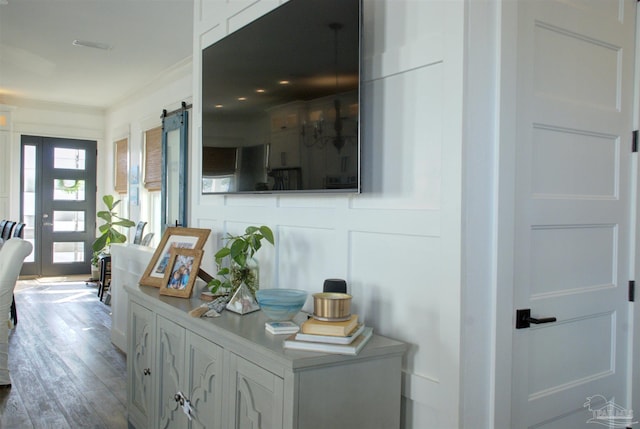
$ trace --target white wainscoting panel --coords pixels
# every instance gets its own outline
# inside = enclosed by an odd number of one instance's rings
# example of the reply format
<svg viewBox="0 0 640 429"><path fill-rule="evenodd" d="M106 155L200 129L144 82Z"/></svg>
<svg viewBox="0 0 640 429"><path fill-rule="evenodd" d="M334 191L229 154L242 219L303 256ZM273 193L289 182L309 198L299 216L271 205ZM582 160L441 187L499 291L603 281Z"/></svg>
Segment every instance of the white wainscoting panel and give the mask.
<svg viewBox="0 0 640 429"><path fill-rule="evenodd" d="M354 310L380 334L408 342L410 346L404 360L406 368L411 368L413 372L434 380L439 380L439 363L446 351L440 342L441 329L440 312L440 291L446 286L441 283L440 276L442 258L439 238L385 234L373 232L351 232L349 269L354 297Z"/></svg>
<svg viewBox="0 0 640 429"><path fill-rule="evenodd" d="M4 198L8 199L9 193L10 171L10 165L9 163L12 158L8 155L12 153L11 148L11 134L6 131L0 131L0 153L3 153L0 157L0 198Z"/></svg>
<svg viewBox="0 0 640 429"><path fill-rule="evenodd" d="M0 131L0 151L3 155L0 158L0 219L7 219L11 217L9 210L9 186L11 177L10 172L10 166L9 162L11 157L6 155L11 154L10 133L6 131Z"/></svg>
<svg viewBox="0 0 640 429"><path fill-rule="evenodd" d="M279 225L278 230L278 275L276 287L287 288L303 289L309 292L309 297L303 310L313 312L313 303L312 294L322 292L324 280L328 278L347 278L346 268L348 261L348 247L345 242L345 235L340 231L329 228L314 228Z"/></svg>
<svg viewBox="0 0 640 429"><path fill-rule="evenodd" d="M0 197L0 219L6 219L10 217L8 206L8 197Z"/></svg>
<svg viewBox="0 0 640 429"><path fill-rule="evenodd" d="M440 64L421 68L365 84L362 110L364 118L371 118L364 126L362 139L363 197L354 202L354 207L409 209L438 209L441 204L442 133L443 69Z"/></svg>
<svg viewBox="0 0 640 429"><path fill-rule="evenodd" d="M346 278L355 309L376 332L408 342L410 348L404 359L403 428L458 427L459 416L460 270L461 130L462 92L461 88L462 8L458 2L437 2L397 0L365 1L363 13L362 163L363 194L356 195L274 195L228 196L200 194L198 167L191 172L191 223L214 228L211 242L218 248L225 232L239 233L248 225L270 225L276 236L276 249L260 251L261 287L295 287L319 292L326 277ZM195 4L194 70L194 129L191 166L201 165L200 108L201 50L283 2L274 0L210 2L199 0Z"/></svg>
<svg viewBox="0 0 640 429"><path fill-rule="evenodd" d="M364 40L364 66L363 75L365 80L373 80L390 76L435 63L442 62L444 53L444 20L442 19L445 8L444 2L377 1L364 1L364 14L363 25L366 36Z"/></svg>

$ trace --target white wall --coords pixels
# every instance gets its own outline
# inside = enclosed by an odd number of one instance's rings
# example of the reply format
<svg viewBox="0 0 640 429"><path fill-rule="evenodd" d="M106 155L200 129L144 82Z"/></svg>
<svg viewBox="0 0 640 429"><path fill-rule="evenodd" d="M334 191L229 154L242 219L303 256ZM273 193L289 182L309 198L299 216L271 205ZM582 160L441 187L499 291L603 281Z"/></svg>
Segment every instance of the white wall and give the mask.
<svg viewBox="0 0 640 429"><path fill-rule="evenodd" d="M353 295L355 311L378 333L406 341L411 346L404 360L403 407L403 428L452 428L460 426L461 258L461 178L464 2L436 1L364 0L363 176L363 194L355 196L265 196L217 196L200 194L200 50L279 4L276 0L201 1L195 1L194 46L194 123L191 163L190 225L211 228L218 247L224 231L237 232L250 224L267 224L276 230L276 248L261 251L261 287L297 287L313 292L321 291L323 278L346 277Z"/></svg>
<svg viewBox="0 0 640 429"><path fill-rule="evenodd" d="M499 65L500 39L502 32L501 1L472 1L466 2L465 68L465 111L463 147L463 216L462 238L463 248L461 311L462 334L461 367L461 428L494 428L509 427L509 421L496 423L492 409L495 397L494 379L496 310L496 300L506 301L508 297L496 293L496 264L497 240L496 235L498 163L500 75Z"/></svg>
<svg viewBox="0 0 640 429"><path fill-rule="evenodd" d="M363 161L363 194L355 196L217 196L200 194L200 50L242 25L277 6L276 0L222 2L209 0L196 2L193 67L190 62L179 64L162 79L105 113L64 107L22 106L13 111L12 149L19 154L19 133L95 139L99 141L98 194L113 193L113 141L129 137L130 167L141 166L144 130L160 125L160 111L177 109L181 102L193 103L190 154L190 226L212 228L212 237L205 251L211 256L225 231L239 231L249 224L267 224L276 231L277 248L260 251L262 287L296 287L319 292L326 277L343 277L348 281L356 312L379 333L406 341L410 346L404 362L403 397L403 428L453 428L463 425L462 409L475 403L477 410L466 411L469 416L484 415L487 402L475 401L474 395L485 393L486 379L473 371L487 367L463 363L461 341L469 341L471 355L482 347L462 337L462 227L462 166L465 10L463 2L391 0L364 0ZM144 207L129 206L129 218L145 220ZM473 388L464 399L460 386ZM480 421L467 417L464 423L483 425ZM11 178L19 181L18 170L12 169ZM19 195L12 196L12 207L17 207ZM212 270L212 256L203 265ZM476 325L472 333L487 332Z"/></svg>
<svg viewBox="0 0 640 429"><path fill-rule="evenodd" d="M192 60L188 58L163 74L164 75L116 106L109 109L106 116L106 127L105 146L111 154L105 167L107 172L113 172L113 164L114 142L127 137L129 141L129 172L136 169L139 173L140 204L130 203L129 195L121 195L122 205L128 209L118 213L136 222L141 221L151 222L153 215L151 208L153 199L159 199L159 191L150 196L143 187L143 171L144 131L163 125L161 117L163 110L171 111L180 108L183 101L191 105L192 83ZM113 186L113 174L108 174L103 178L103 182L99 189L98 201L101 202L101 195L105 193L114 193ZM155 244L159 242L160 231L156 230ZM134 230L130 229L128 234L132 240ZM151 225L144 232L151 232ZM157 225L161 224L158 219Z"/></svg>
<svg viewBox="0 0 640 429"><path fill-rule="evenodd" d="M9 211L10 188L9 184L10 180L10 168L11 160L14 155L12 153L12 136L11 132L12 128L12 112L14 109L10 106L0 104L0 153L4 154L0 159L0 219L6 219L11 218Z"/></svg>
<svg viewBox="0 0 640 429"><path fill-rule="evenodd" d="M193 64L186 62L169 71L165 78L103 114L75 112L57 129L57 116L37 109L13 112L18 128L35 134L90 138L92 133L99 142L99 194L113 193L113 141L128 136L131 153L130 166L139 166L142 160L142 131L160 125L160 111L177 109L182 101L193 102L190 154L189 198L190 226L212 228L212 237L207 244L203 268L213 270L213 253L225 231L236 232L251 224L268 224L276 233L277 247L261 250L261 287L296 287L319 292L326 277L346 278L354 298L354 308L376 332L408 342L410 347L404 361L403 396L403 428L424 428L487 427L487 393L488 375L476 373L488 369L487 347L480 343L490 329L464 319L467 335L462 336L463 306L471 303L461 295L471 290L472 281L461 277L470 256L468 250L463 261L463 168L468 168L464 184L468 187L490 161L474 169L463 165L463 115L474 113L463 110L465 42L491 28L490 24L465 35L465 1L364 0L363 173L363 193L359 195L214 196L200 194L200 50L279 4L279 0L197 0L194 9L194 41ZM490 275L483 270L483 281L470 298L481 297ZM139 207L131 206L129 217L135 220L144 215ZM471 268L486 269L487 260L472 260ZM473 364L463 356L477 353L481 360ZM491 177L475 189L491 187ZM486 236L475 236L475 250ZM466 131L483 129L478 121ZM487 209L483 202L470 207ZM485 83L496 76L484 76Z"/></svg>
<svg viewBox="0 0 640 429"><path fill-rule="evenodd" d="M4 99L0 111L9 117L9 123L0 129L0 147L6 156L0 157L0 218L19 217L19 165L11 160L19 159L21 134L98 140L98 194L113 193L113 141L128 136L131 153L130 166L139 166L142 159L142 131L160 125L161 109L176 110L182 101L193 102L189 208L191 225L212 228L213 234L205 253L211 256L224 231L237 231L249 224L269 224L277 233L277 247L262 252L262 287L298 287L318 292L325 277L345 277L349 283L356 311L379 333L406 341L411 346L404 363L403 397L403 428L502 427L492 418L490 408L499 405L507 392L493 392L494 367L501 357L492 355L496 300L509 298L493 287L495 240L492 194L497 178L490 174L497 163L495 149L500 73L495 67L501 60L496 53L503 32L515 19L501 17L500 1L392 0L365 0L363 169L364 193L358 196L201 196L199 183L200 155L200 50L240 26L277 6L280 0L196 0L194 23L194 64L187 60L107 112L81 107ZM130 206L128 216L135 220L147 218L142 206ZM205 257L204 268L213 269L212 257Z"/></svg>

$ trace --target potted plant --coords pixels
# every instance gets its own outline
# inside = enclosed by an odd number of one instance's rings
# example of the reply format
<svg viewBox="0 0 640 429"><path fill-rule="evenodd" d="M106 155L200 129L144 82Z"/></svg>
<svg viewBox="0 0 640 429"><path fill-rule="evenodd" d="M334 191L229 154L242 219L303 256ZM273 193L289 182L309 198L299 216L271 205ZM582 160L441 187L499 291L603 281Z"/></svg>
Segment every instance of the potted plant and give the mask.
<svg viewBox="0 0 640 429"><path fill-rule="evenodd" d="M98 211L97 217L106 222L99 227L100 235L97 237L92 246L93 254L91 262L93 268L97 268L100 257L109 253L109 248L112 243L124 243L127 237L116 229L117 227L128 228L135 226L134 222L125 218L118 216L114 210L122 200L114 200L113 195L104 195L103 200L107 210Z"/></svg>
<svg viewBox="0 0 640 429"><path fill-rule="evenodd" d="M257 260L253 257L262 246L262 240L264 239L274 246L274 238L272 230L266 226L248 226L243 235L234 235L228 234L224 239L227 243L214 255L217 268L217 278L212 279L208 284L212 294L229 293L231 296L244 281L253 295L259 287L259 272Z"/></svg>

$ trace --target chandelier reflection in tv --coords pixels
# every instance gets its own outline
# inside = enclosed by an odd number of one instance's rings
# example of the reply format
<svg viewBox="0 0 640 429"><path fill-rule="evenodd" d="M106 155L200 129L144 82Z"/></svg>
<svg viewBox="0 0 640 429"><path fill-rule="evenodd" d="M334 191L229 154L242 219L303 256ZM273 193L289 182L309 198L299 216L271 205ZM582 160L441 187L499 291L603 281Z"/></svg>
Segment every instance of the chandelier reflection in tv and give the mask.
<svg viewBox="0 0 640 429"><path fill-rule="evenodd" d="M356 132L357 128L357 120L349 117L342 114L341 99L335 99L333 105L334 111L334 115L333 121L325 119L323 112L313 112L316 120L304 121L301 128L302 141L306 147L315 147L323 148L328 144L333 145L339 154L346 143L356 145L358 137ZM352 107L357 109L357 104ZM348 131L344 132L347 127Z"/></svg>
<svg viewBox="0 0 640 429"><path fill-rule="evenodd" d="M302 125L301 134L303 143L307 147L315 146L322 148L331 143L336 149L339 154L346 143L357 144L357 120L351 120L350 117L358 117L357 111L358 107L357 103L348 107L350 111L355 109L355 113L348 116L343 115L342 102L340 98L339 66L338 61L339 44L338 33L343 27L342 23L335 22L328 25L334 34L334 61L336 97L333 101L333 133L328 132L326 122L323 111L311 112L309 116L310 122L304 121ZM354 122L353 133L349 132L350 130L345 133L345 124L350 120Z"/></svg>

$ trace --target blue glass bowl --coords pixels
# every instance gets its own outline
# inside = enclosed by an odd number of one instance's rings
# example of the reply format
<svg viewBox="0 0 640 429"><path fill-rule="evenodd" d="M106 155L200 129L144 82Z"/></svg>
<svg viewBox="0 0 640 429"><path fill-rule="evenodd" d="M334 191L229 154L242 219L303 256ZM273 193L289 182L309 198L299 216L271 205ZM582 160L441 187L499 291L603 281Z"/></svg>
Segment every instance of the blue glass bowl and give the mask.
<svg viewBox="0 0 640 429"><path fill-rule="evenodd" d="M256 299L262 310L270 320L279 321L291 320L302 308L306 301L307 297L307 292L303 290L293 289L260 289L256 291Z"/></svg>

